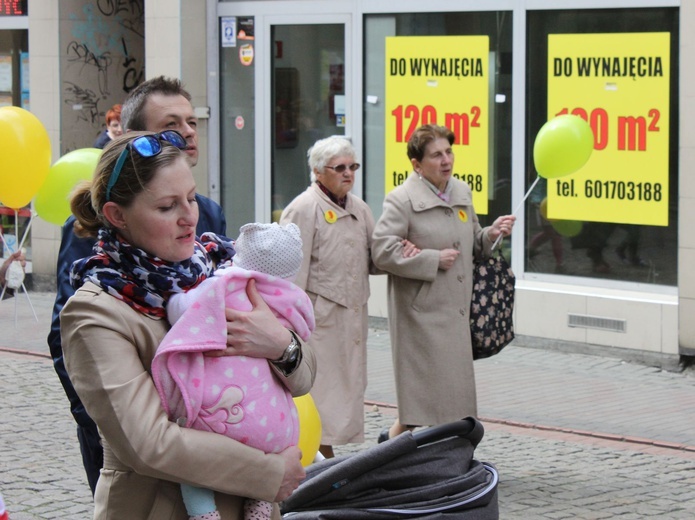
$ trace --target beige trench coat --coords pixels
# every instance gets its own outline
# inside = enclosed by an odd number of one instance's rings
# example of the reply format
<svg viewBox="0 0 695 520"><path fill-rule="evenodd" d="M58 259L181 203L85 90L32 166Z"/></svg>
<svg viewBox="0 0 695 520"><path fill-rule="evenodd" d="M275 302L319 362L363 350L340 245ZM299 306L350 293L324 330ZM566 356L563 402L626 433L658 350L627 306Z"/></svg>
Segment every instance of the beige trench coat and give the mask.
<svg viewBox="0 0 695 520"><path fill-rule="evenodd" d="M179 482L214 489L218 508L223 520L243 519L243 496L272 501L278 492L284 473L284 462L281 456L265 454L222 435L183 428L168 420L149 372L153 356L168 328L167 320L155 320L138 312L93 284L87 282L66 304L61 314L61 331L66 366L71 380L88 413L96 421L104 446L104 464L95 493L95 519L188 520L181 494ZM315 368L315 359L310 347L304 346L302 364L288 379L277 373L294 395L304 394L310 389ZM274 518L279 518L279 510L275 507Z"/></svg>
<svg viewBox="0 0 695 520"><path fill-rule="evenodd" d="M340 445L364 441L364 395L367 383L366 350L368 324L369 272L375 272L370 257L370 248L374 222L371 210L365 202L351 194L347 196L346 208L342 209L328 198L316 184L312 184L285 208L280 219L281 223L295 222L301 230L304 259L295 283L306 291L314 304L316 328L309 340L317 359L317 374L311 393L320 415L322 424L322 445Z"/></svg>
<svg viewBox="0 0 695 520"><path fill-rule="evenodd" d="M487 228L481 228L473 208L471 189L464 183L453 178L450 205L444 202L415 174L411 174L405 183L388 194L384 201L383 214L376 224L373 237L372 254L377 267L389 273L388 286L389 323L400 423L410 425L434 425L456 420L469 415L477 416L476 393L469 325L469 315L474 255L489 255L492 244L487 236ZM448 271L438 269L439 251L448 247L462 252ZM414 257L403 259L400 241L405 237L423 251Z"/></svg>

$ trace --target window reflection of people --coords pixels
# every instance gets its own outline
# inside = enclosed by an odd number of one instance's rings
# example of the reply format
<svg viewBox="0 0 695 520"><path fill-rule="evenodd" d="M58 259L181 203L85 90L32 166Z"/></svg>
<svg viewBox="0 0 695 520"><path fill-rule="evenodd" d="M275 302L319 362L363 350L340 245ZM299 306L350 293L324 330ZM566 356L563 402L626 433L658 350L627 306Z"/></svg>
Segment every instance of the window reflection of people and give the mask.
<svg viewBox="0 0 695 520"><path fill-rule="evenodd" d="M106 123L106 127L97 138L94 144L94 148L103 149L110 141L123 134L123 131L121 125L121 104L116 104L107 111L105 117Z"/></svg>
<svg viewBox="0 0 695 520"><path fill-rule="evenodd" d="M562 236L554 229L547 217L547 182L545 178L539 177L539 184L530 197L530 201L537 211L537 224L541 229L530 239L529 243L528 258L532 259L539 254L539 250L545 243L550 242L552 251L555 261L555 273L561 274L565 272L563 261L564 251L562 240Z"/></svg>
<svg viewBox="0 0 695 520"><path fill-rule="evenodd" d="M317 357L318 370L311 394L321 417L322 431L320 451L327 459L334 455L333 446L364 441L364 395L367 383L366 358L366 346L368 327L369 274L376 272L370 257L371 238L374 222L370 208L364 201L350 193L359 166L352 143L345 137L333 136L317 141L308 152L308 162L311 173L312 184L285 208L281 216L280 224L294 222L301 230L304 257L302 266L295 283L306 291L314 304L316 328L309 341Z"/></svg>
<svg viewBox="0 0 695 520"><path fill-rule="evenodd" d="M469 323L474 257L481 258L490 256L492 246L497 238L511 233L515 220L513 215L499 216L490 227L481 227L472 204L472 192L468 185L452 176L454 171L453 134L447 127L426 124L416 130L408 142L407 153L414 170L403 184L391 191L384 200L383 212L374 229L372 248L373 260L377 267L388 273L388 308L399 416L391 427L381 432L379 442L419 426L440 424L478 414ZM405 238L417 249L411 254L403 251L408 247Z"/></svg>
<svg viewBox="0 0 695 520"><path fill-rule="evenodd" d="M646 267L650 264L648 261L641 257L639 252L640 244L641 227L637 225L632 225L625 224L619 225L625 232L625 236L616 248L616 253L619 258L624 264L639 267Z"/></svg>

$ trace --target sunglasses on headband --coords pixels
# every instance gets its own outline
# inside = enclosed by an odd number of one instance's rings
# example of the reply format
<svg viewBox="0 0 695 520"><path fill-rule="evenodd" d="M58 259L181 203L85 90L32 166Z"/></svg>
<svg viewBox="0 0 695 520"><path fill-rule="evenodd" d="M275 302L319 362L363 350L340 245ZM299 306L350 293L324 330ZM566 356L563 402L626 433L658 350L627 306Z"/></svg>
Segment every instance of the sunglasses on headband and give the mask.
<svg viewBox="0 0 695 520"><path fill-rule="evenodd" d="M163 140L181 150L185 149L187 145L185 140L177 131L169 130L163 132L152 135L141 136L133 140L127 144L119 156L109 178L106 190L106 201L110 201L110 195L111 191L119 177L130 150L134 150L142 157L153 157L161 153Z"/></svg>

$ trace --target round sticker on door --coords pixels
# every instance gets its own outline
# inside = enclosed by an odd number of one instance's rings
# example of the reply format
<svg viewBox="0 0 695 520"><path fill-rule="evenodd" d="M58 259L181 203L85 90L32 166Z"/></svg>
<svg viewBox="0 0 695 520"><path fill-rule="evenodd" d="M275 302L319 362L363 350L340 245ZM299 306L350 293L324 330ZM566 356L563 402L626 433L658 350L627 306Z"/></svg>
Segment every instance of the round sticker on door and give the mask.
<svg viewBox="0 0 695 520"><path fill-rule="evenodd" d="M243 129L245 125L245 122L243 117L241 116L237 116L235 119L235 127L239 130Z"/></svg>
<svg viewBox="0 0 695 520"><path fill-rule="evenodd" d="M249 66L253 63L254 55L254 49L252 44L246 44L239 47L239 57L241 64L245 66Z"/></svg>

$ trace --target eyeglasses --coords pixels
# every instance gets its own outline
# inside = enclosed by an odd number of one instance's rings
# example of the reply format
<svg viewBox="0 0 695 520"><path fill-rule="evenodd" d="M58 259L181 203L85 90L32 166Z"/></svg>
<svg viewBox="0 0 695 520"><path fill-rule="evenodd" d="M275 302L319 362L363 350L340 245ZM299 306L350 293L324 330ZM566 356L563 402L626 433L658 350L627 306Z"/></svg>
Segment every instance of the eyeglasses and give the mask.
<svg viewBox="0 0 695 520"><path fill-rule="evenodd" d="M348 165L344 164L340 164L336 166L332 166L326 165L325 168L329 168L337 173L342 174L348 169L353 172L359 169L361 165L358 163L353 163Z"/></svg>
<svg viewBox="0 0 695 520"><path fill-rule="evenodd" d="M186 142L182 135L173 130L168 130L163 132L152 135L146 135L137 138L128 143L119 156L110 176L107 184L106 193L106 201L110 201L110 195L111 191L119 177L130 150L134 150L142 157L153 157L161 153L162 147L162 140L182 150L187 147Z"/></svg>

